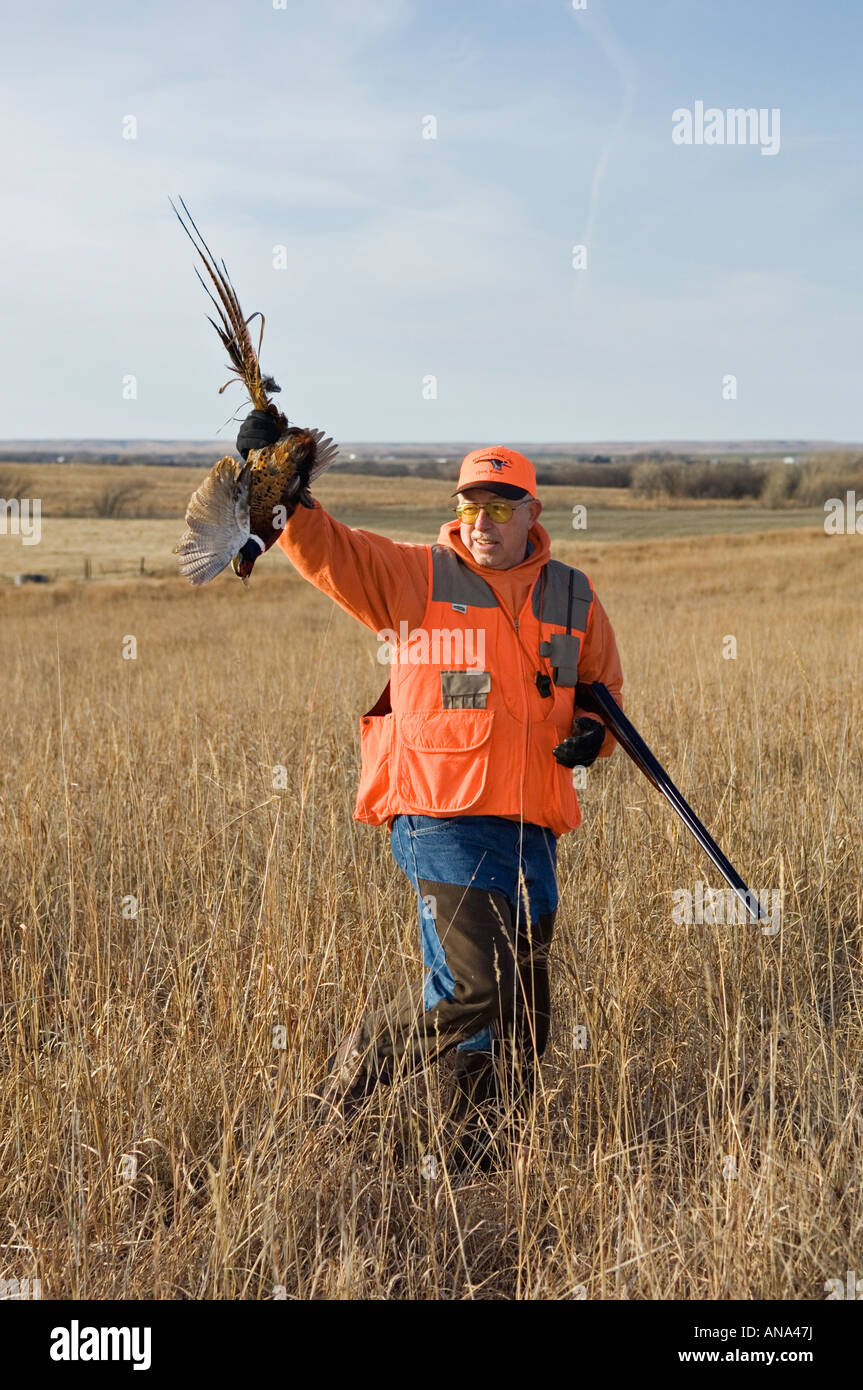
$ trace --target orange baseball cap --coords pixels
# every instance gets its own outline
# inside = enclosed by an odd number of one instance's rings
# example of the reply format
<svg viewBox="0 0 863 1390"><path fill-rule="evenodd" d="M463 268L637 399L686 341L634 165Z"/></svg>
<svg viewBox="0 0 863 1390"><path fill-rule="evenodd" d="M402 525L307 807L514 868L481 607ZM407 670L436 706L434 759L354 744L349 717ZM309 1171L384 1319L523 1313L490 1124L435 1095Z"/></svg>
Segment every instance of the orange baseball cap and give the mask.
<svg viewBox="0 0 863 1390"><path fill-rule="evenodd" d="M476 450L466 455L462 462L455 496L469 487L484 487L505 496L514 497L526 492L532 497L536 497L536 476L534 466L523 454L511 449L495 446Z"/></svg>

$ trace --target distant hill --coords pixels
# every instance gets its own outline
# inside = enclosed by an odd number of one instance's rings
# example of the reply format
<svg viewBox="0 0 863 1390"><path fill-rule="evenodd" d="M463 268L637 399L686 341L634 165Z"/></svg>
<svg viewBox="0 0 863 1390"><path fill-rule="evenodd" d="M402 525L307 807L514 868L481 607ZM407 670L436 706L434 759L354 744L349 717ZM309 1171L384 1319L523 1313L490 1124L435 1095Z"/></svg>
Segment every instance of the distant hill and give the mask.
<svg viewBox="0 0 863 1390"><path fill-rule="evenodd" d="M803 439L665 439L642 442L633 441L554 443L508 442L535 462L536 478L541 486L578 485L594 488L629 488L637 465L647 463L657 467L686 464L698 469L708 463L721 464L722 482L729 481L733 470L745 474L737 480L738 495L759 494L767 469L782 460L798 464L814 456L833 456L853 452L856 446ZM128 466L134 464L178 468L207 468L226 453L233 453L233 438L221 439L14 439L0 442L0 464L66 464ZM475 439L434 443L376 442L342 443L332 471L342 474L363 474L381 478L456 478L461 458L477 446ZM749 466L752 466L752 489L749 485Z"/></svg>
<svg viewBox="0 0 863 1390"><path fill-rule="evenodd" d="M555 442L505 441L509 446L520 449L541 468L545 481L552 481L574 463L600 465L647 459L656 460L681 458L731 460L800 459L814 454L842 452L863 447L849 443L788 439L754 440L695 440ZM70 439L0 440L0 462L140 464L200 468L233 451L233 435L216 440ZM368 441L340 443L335 469L342 472L393 475L451 476L463 455L478 446L479 440L416 443L400 441Z"/></svg>

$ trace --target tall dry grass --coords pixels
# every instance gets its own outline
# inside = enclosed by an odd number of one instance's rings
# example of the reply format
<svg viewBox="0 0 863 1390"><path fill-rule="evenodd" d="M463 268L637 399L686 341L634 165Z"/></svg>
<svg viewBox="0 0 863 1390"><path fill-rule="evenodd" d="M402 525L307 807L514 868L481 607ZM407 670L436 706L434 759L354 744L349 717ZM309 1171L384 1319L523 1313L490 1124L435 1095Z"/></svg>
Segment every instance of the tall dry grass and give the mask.
<svg viewBox="0 0 863 1390"><path fill-rule="evenodd" d="M356 720L384 683L373 638L297 580L258 568L248 594L230 577L197 594L174 581L0 593L2 781L0 797L0 1277L41 1277L44 1296L109 1298L820 1298L825 1280L861 1266L863 1149L861 1098L861 637L859 539L787 534L560 550L589 570L618 631L630 714L753 888L784 888L783 930L772 939L751 927L675 926L671 891L717 880L695 845L621 752L589 773L582 828L561 843L561 900L553 957L555 1020L533 1121L505 1164L487 1176L458 1177L440 1148L448 1062L396 1084L349 1137L309 1132L302 1117L333 1043L363 1005L420 968L412 896L389 858L385 834L351 822L358 767ZM737 637L737 660L721 659L726 635ZM273 789L274 766L285 767L286 789ZM587 1028L587 1048L574 1047L575 1027Z"/></svg>

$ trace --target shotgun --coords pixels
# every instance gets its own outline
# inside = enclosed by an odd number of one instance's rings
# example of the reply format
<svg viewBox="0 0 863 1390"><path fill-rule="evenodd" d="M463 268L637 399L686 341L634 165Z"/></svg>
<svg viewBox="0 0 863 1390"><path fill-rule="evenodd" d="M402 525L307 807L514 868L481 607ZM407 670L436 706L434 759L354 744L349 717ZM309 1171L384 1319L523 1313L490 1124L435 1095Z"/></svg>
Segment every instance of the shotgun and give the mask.
<svg viewBox="0 0 863 1390"><path fill-rule="evenodd" d="M694 836L745 907L753 921L768 920L770 915L764 910L755 893L750 890L678 790L668 775L603 683L575 684L575 705L596 714L613 734L623 749L656 789L662 793L681 820Z"/></svg>

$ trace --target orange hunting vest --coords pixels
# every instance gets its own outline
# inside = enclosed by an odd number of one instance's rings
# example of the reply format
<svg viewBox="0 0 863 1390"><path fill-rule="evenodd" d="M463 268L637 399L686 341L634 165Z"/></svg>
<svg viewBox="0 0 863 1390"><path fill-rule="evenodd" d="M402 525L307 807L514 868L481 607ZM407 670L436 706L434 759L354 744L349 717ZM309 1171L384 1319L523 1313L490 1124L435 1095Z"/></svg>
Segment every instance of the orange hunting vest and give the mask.
<svg viewBox="0 0 863 1390"><path fill-rule="evenodd" d="M550 684L550 694L543 696L537 686L536 674L553 675L547 646L552 635L570 630L581 651L594 599L592 584L584 573L552 559L543 567L516 621L499 603L493 589L446 545L428 546L428 598L421 628L392 634L390 680L374 708L361 718L361 774L354 819L377 826L402 813L437 816L490 815L520 818L560 835L579 825L581 817L571 771L556 763L551 750L573 731L574 689Z"/></svg>

